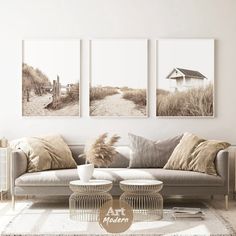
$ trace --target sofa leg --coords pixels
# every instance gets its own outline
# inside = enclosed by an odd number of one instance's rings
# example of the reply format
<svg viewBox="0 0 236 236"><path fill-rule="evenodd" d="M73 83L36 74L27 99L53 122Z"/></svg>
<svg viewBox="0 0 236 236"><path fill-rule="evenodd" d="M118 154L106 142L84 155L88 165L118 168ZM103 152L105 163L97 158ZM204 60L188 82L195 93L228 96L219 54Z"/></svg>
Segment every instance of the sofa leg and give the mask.
<svg viewBox="0 0 236 236"><path fill-rule="evenodd" d="M228 195L225 195L225 209L228 210L228 205L229 207L228 200Z"/></svg>
<svg viewBox="0 0 236 236"><path fill-rule="evenodd" d="M15 210L15 197L16 196L12 195L12 210Z"/></svg>

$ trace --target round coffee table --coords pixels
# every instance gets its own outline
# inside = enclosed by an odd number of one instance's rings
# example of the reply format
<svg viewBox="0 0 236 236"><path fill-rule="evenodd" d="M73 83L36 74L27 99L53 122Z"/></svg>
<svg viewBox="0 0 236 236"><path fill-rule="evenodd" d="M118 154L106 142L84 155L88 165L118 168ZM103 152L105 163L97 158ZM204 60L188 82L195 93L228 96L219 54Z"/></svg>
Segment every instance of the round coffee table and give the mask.
<svg viewBox="0 0 236 236"><path fill-rule="evenodd" d="M70 188L74 193L70 196L69 201L70 215L70 219L80 221L97 221L99 216L99 210L102 205L106 202L112 200L112 196L108 192L112 187L112 182L107 180L91 180L88 182L83 182L79 180L70 182Z"/></svg>
<svg viewBox="0 0 236 236"><path fill-rule="evenodd" d="M120 188L125 192L120 196L120 200L126 201L133 209L134 217L134 221L149 221L158 220L162 219L163 215L163 200L162 196L158 192L163 188L163 182L156 180L144 180L146 179L140 180L125 180L120 182Z"/></svg>

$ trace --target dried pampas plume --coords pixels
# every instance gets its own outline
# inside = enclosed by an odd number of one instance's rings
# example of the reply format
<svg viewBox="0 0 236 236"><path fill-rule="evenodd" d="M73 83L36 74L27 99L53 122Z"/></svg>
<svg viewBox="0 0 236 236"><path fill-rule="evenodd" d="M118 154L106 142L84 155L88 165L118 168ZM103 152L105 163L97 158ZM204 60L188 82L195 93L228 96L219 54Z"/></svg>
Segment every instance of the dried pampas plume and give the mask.
<svg viewBox="0 0 236 236"><path fill-rule="evenodd" d="M115 135L114 135L109 139L108 140L108 135L109 134L105 133L101 135L100 135L91 146L85 148L85 152L84 155L87 161L99 167L107 167L112 163L115 156L116 155L116 151L114 145L120 138L119 136Z"/></svg>

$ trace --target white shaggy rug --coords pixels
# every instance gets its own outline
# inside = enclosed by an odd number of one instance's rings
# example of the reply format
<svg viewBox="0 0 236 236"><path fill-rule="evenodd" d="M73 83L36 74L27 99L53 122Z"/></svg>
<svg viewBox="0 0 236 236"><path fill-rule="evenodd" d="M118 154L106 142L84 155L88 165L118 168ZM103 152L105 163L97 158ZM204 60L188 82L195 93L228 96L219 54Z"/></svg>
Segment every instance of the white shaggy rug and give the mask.
<svg viewBox="0 0 236 236"><path fill-rule="evenodd" d="M129 230L121 235L236 235L232 228L221 216L217 215L216 211L212 208L207 207L200 203L177 204L171 205L170 203L165 205L164 217L161 221L149 222L137 222L133 223ZM3 236L24 235L48 235L59 236L70 235L68 236L77 235L106 235L107 233L101 228L97 222L77 222L69 219L68 203L50 203L40 202L38 203L30 203L19 212L15 216L6 226L2 233ZM184 219L176 220L171 217L171 209L173 206L200 207L204 210L205 216L205 220L197 219Z"/></svg>

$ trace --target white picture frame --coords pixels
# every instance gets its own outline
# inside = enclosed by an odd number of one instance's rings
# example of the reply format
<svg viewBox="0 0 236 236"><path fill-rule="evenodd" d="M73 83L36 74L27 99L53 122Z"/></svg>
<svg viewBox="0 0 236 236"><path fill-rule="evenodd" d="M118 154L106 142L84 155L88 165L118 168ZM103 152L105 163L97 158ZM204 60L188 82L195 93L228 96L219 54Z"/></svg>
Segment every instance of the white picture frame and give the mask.
<svg viewBox="0 0 236 236"><path fill-rule="evenodd" d="M27 117L45 117L57 117L68 117L66 116L80 117L81 99L80 84L81 86L81 71L80 67L81 63L81 39L24 39L22 42L22 116Z"/></svg>
<svg viewBox="0 0 236 236"><path fill-rule="evenodd" d="M89 41L90 51L90 75L89 108L90 117L120 117L143 118L148 117L148 39L93 39ZM109 94L106 96L103 94Z"/></svg>
<svg viewBox="0 0 236 236"><path fill-rule="evenodd" d="M215 118L215 96L214 53L214 39L161 39L156 41L156 116L160 118Z"/></svg>

